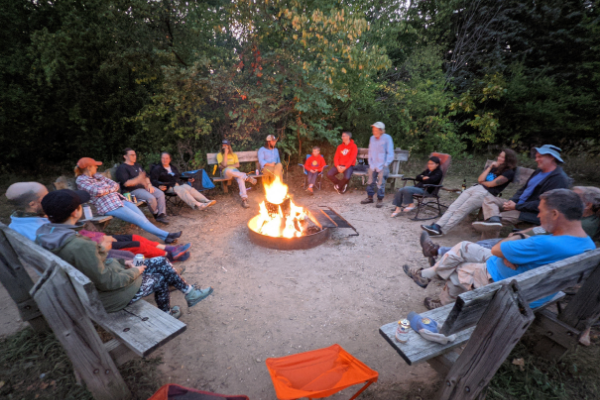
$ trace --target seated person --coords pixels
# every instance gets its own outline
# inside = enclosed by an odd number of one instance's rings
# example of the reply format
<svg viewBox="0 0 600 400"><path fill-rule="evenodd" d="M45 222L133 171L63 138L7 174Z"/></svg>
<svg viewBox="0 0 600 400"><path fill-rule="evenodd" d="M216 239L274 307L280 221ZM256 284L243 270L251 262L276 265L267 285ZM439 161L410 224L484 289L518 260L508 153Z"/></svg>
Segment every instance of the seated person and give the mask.
<svg viewBox="0 0 600 400"><path fill-rule="evenodd" d="M120 185L121 193L130 193L136 196L137 199L146 201L147 205L155 220L164 224L168 224L168 220L166 214L166 202L163 192L154 187L146 175L142 167L136 162L137 156L134 150L130 148L126 148L123 153L124 161L116 170L116 180Z"/></svg>
<svg viewBox="0 0 600 400"><path fill-rule="evenodd" d="M552 189L569 188L569 179L558 163L564 163L560 155L561 149L552 145L545 145L536 149L536 160L538 168L532 175L524 186L518 190L510 200L505 200L497 197L487 196L484 200L482 207L485 221L477 221L472 224L475 229L482 232L490 232L497 237L503 225L515 225L521 222L526 222L539 225L541 221L537 218L540 195Z"/></svg>
<svg viewBox="0 0 600 400"><path fill-rule="evenodd" d="M158 257L145 260L143 266L135 267L131 261L124 262L113 258L107 258L106 253L110 248L110 241L104 240L102 246L78 234L74 229L83 212L81 204L86 202L91 198L87 192L62 189L48 194L42 201L42 206L51 222L38 229L36 242L79 270L92 281L107 312L116 312L144 297L154 293L157 307L178 319L182 312L178 306L170 307L169 284L184 293L189 307L193 306L212 293L212 288L200 289L187 283L173 268L170 262L165 257Z"/></svg>
<svg viewBox="0 0 600 400"><path fill-rule="evenodd" d="M450 231L472 212L481 208L486 197L490 196L497 197L513 180L516 172L517 162L517 154L512 150L507 148L500 153L496 161L486 168L481 174L478 179L478 184L464 191L449 207L438 222L428 225L421 225L421 228L426 231L432 236L440 236Z"/></svg>
<svg viewBox="0 0 600 400"><path fill-rule="evenodd" d="M171 155L167 152L161 152L161 165L156 166L152 171L150 179L152 184L163 192L174 193L188 205L193 209L203 210L217 203L216 201L208 199L194 188L183 181L177 167L171 164ZM188 181L193 182L193 178Z"/></svg>
<svg viewBox="0 0 600 400"><path fill-rule="evenodd" d="M425 184L437 185L441 182L443 175L440 165L440 159L435 156L431 156L427 164L427 169L417 176L415 179L417 183L413 186L406 186L398 190L395 196L393 203L396 207L395 211L391 215L392 219L398 215L403 211L408 212L415 208L413 197L413 195L422 195L426 193L431 193L436 189L433 187L424 188Z"/></svg>
<svg viewBox="0 0 600 400"><path fill-rule="evenodd" d="M320 149L318 146L314 146L312 150L312 155L305 161L304 167L307 173L308 186L307 191L314 195L313 187L316 182L318 175L323 169L327 165L323 157L320 153Z"/></svg>
<svg viewBox="0 0 600 400"><path fill-rule="evenodd" d="M278 150L276 147L277 139L272 135L268 135L266 139L266 145L262 147L258 150L258 158L263 176L263 183L269 185L275 180L275 177L279 177L280 181L283 182L283 168Z"/></svg>
<svg viewBox="0 0 600 400"><path fill-rule="evenodd" d="M327 177L333 184L336 191L340 194L346 193L348 187L348 183L350 180L356 163L358 152L357 146L351 138L352 136L351 132L346 131L342 133L342 143L337 147L334 159L334 168L329 169L327 173ZM337 176L338 174L342 174L343 178L338 180Z"/></svg>
<svg viewBox="0 0 600 400"><path fill-rule="evenodd" d="M182 232L170 233L160 229L151 223L136 205L128 201L124 196L119 193L119 184L105 177L97 172L98 166L103 164L90 158L86 157L79 160L75 169L77 189L86 191L91 197L91 201L100 215L109 215L122 220L133 224L150 233L155 235L168 244L172 243L181 236Z"/></svg>
<svg viewBox="0 0 600 400"><path fill-rule="evenodd" d="M10 185L5 194L11 204L15 207L15 211L11 216L11 222L8 227L35 242L35 233L40 226L49 222L44 213L41 205L41 201L48 192L47 188L42 184L35 182L21 182Z"/></svg>
<svg viewBox="0 0 600 400"><path fill-rule="evenodd" d="M223 140L220 152L217 155L217 159L218 167L220 168L222 177L236 180L238 184L242 207L246 208L250 208L245 182L250 182L253 186L257 183L256 179L238 170L240 164L237 156L233 151L230 142L227 140Z"/></svg>
<svg viewBox="0 0 600 400"><path fill-rule="evenodd" d="M538 217L543 228L551 234L528 237L521 235L513 235L494 245L491 250L470 242L460 242L448 252L432 267L424 269L403 267L405 273L424 289L431 280L438 277L445 281L445 285L438 299L426 297L424 303L429 310L454 302L459 294L474 289L514 276L532 269L558 261L595 249L594 243L583 229L581 223L584 207L582 201L576 193L567 189L555 189L546 192L540 196L540 200ZM529 304L533 309L542 305L552 297L549 296Z"/></svg>

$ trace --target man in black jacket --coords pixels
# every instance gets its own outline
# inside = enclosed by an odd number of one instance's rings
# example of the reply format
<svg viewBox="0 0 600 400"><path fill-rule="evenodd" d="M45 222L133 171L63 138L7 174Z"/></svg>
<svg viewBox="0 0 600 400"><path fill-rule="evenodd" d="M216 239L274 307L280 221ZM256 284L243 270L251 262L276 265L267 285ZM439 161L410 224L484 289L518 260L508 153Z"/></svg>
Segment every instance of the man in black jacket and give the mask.
<svg viewBox="0 0 600 400"><path fill-rule="evenodd" d="M553 189L569 188L570 179L558 164L564 163L560 155L561 149L552 145L545 145L535 149L538 168L532 175L524 186L518 190L510 200L504 200L500 198L489 196L484 200L482 208L485 220L474 222L473 227L477 230L483 232L491 232L497 236L503 225L516 225L521 222L526 222L539 225L540 221L537 217L541 194Z"/></svg>

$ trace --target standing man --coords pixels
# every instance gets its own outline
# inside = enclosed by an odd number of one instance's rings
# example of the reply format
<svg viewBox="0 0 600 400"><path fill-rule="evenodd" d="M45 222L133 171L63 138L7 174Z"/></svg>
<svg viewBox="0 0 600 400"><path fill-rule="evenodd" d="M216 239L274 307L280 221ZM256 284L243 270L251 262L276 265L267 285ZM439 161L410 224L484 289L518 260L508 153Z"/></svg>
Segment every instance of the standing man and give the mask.
<svg viewBox="0 0 600 400"><path fill-rule="evenodd" d="M266 139L266 146L261 147L258 151L258 159L263 175L263 182L266 184L270 184L274 181L276 176L280 177L280 181L283 181L283 166L282 166L278 150L276 147L277 139L272 135L268 135Z"/></svg>
<svg viewBox="0 0 600 400"><path fill-rule="evenodd" d="M137 199L146 201L147 204L156 221L160 222L164 224L168 224L168 220L166 214L166 206L164 192L153 186L150 182L141 166L137 162L137 156L135 151L130 148L126 148L123 153L124 161L117 169L116 174L116 179L120 184L122 193L130 192L131 194L135 195Z"/></svg>
<svg viewBox="0 0 600 400"><path fill-rule="evenodd" d="M340 194L347 192L348 183L351 178L353 172L353 168L356 162L358 150L356 145L351 138L352 136L351 132L346 131L342 133L342 143L337 147L334 159L334 167L329 170L327 174L328 179L333 183L335 190ZM337 174L343 174L342 180L337 178Z"/></svg>
<svg viewBox="0 0 600 400"><path fill-rule="evenodd" d="M550 190L569 187L569 178L559 165L563 161L560 155L561 149L552 145L544 145L536 149L536 160L538 168L532 175L524 186L520 188L510 200L504 200L498 197L489 196L485 197L482 207L485 220L472 223L474 229L484 232L490 232L497 238L503 225L516 225L520 222L526 222L539 225L540 221L537 216L539 212L540 196Z"/></svg>
<svg viewBox="0 0 600 400"><path fill-rule="evenodd" d="M392 137L385 133L385 125L381 122L377 122L371 126L373 135L370 139L368 151L368 160L369 166L367 188L367 199L361 201L361 204L368 204L374 202L373 197L376 191L378 200L376 205L377 209L383 207L383 200L385 193L385 186L389 172L389 165L394 161L394 147Z"/></svg>

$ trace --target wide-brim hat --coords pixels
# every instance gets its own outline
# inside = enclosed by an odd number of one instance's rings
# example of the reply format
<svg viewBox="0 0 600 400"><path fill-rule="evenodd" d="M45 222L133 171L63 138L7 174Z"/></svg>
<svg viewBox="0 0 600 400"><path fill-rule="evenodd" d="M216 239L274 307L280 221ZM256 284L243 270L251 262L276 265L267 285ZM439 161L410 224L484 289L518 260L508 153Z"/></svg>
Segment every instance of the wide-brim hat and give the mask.
<svg viewBox="0 0 600 400"><path fill-rule="evenodd" d="M560 153L562 150L558 147L553 145L547 144L544 145L540 147L535 147L535 149L539 154L544 155L548 154L555 158L558 162L563 163L564 163L563 159L561 157Z"/></svg>

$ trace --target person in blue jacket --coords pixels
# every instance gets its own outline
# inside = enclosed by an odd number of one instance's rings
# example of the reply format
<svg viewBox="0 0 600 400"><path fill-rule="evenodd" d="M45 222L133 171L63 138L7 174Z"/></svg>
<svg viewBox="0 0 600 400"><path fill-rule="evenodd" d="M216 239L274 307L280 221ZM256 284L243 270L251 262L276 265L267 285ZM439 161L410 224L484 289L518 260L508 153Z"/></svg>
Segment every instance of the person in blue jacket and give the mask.
<svg viewBox="0 0 600 400"><path fill-rule="evenodd" d="M15 211L11 216L11 222L8 227L33 241L35 240L35 233L39 227L50 222L42 209L41 201L48 193L47 187L37 182L19 182L13 184L7 189L6 196L9 201L14 207Z"/></svg>
<svg viewBox="0 0 600 400"><path fill-rule="evenodd" d="M392 137L385 133L385 125L381 122L377 122L371 126L373 135L370 139L368 151L368 162L369 166L367 188L367 198L360 203L367 204L374 203L373 197L377 192L377 202L376 207L379 208L383 207L383 200L385 193L385 186L389 172L389 167L394 159L394 147Z"/></svg>
<svg viewBox="0 0 600 400"><path fill-rule="evenodd" d="M279 177L280 181L283 181L283 168L278 150L276 147L277 139L272 135L268 135L266 139L266 145L262 147L258 150L258 159L263 176L263 183L269 185L275 180L275 177Z"/></svg>

